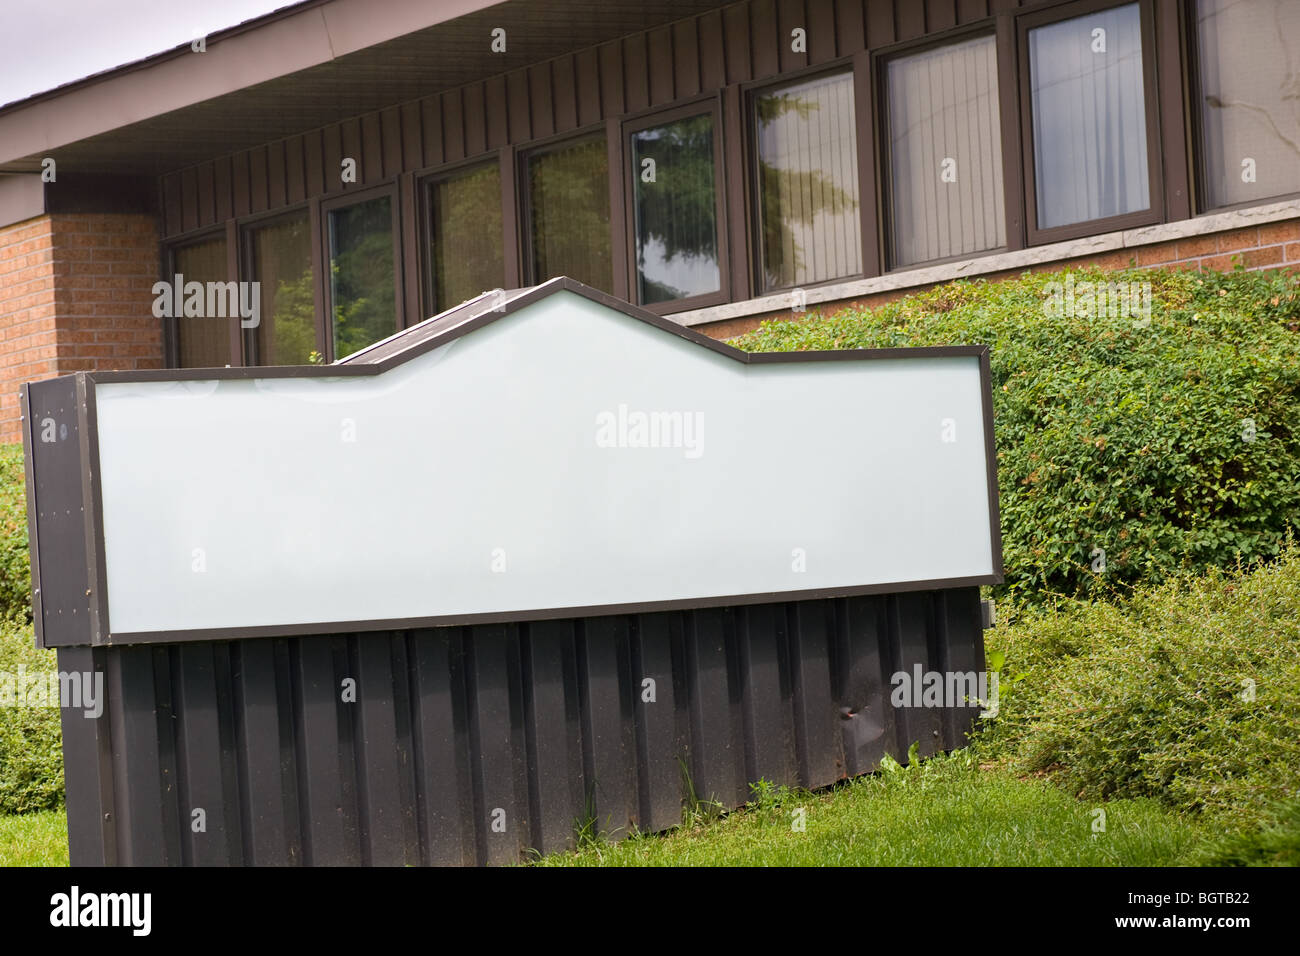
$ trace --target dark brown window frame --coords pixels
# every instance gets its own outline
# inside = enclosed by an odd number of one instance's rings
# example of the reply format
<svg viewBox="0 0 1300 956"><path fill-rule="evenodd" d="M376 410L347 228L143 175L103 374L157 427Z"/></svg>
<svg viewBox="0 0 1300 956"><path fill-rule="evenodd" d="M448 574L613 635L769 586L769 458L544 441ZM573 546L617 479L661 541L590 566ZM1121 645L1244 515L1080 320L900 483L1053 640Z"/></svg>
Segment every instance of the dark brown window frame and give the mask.
<svg viewBox="0 0 1300 956"><path fill-rule="evenodd" d="M954 262L961 262L1022 248L1019 204L1011 206L1010 195L1020 196L1021 171L1009 162L1010 157L1019 156L1020 144L1016 128L1008 123L1008 114L1018 118L1018 103L1008 100L1016 91L1005 86L1003 31L999 29L999 21L1012 18L990 16L958 27L879 48L870 53L874 125L873 131L876 141L879 246L883 269L887 273L901 272ZM995 49L995 75L999 114L997 135L1000 149L1003 180L1004 241L1002 245L974 252L899 265L894 260L892 229L892 184L888 129L889 120L887 70L891 61L976 38L987 37L993 40Z"/></svg>
<svg viewBox="0 0 1300 956"><path fill-rule="evenodd" d="M747 259L750 279L748 289L750 295L759 297L781 295L797 288L809 290L880 275L879 227L882 211L879 207L879 192L874 182L870 192L864 191L864 171L868 165L875 169L877 153L875 130L876 110L871 98L875 85L870 73L871 55L867 50L857 54L738 84L740 90L744 141L739 148L744 169L744 214L746 223ZM763 268L759 235L762 219L759 207L757 130L754 104L757 96L765 92L823 76L844 75L851 80L854 96L854 128L857 141L861 269L856 273L812 283L765 289L762 284ZM865 99L862 94L864 84L869 92Z"/></svg>
<svg viewBox="0 0 1300 956"><path fill-rule="evenodd" d="M1016 38L1020 79L1020 131L1027 245L1042 245L1164 222L1165 202L1162 175L1165 149L1162 136L1156 57L1156 38L1153 0L1073 0L1016 17ZM1030 30L1098 12L1134 4L1138 6L1140 39L1142 47L1143 99L1147 149L1149 208L1129 213L1048 228L1039 228L1037 218L1036 172L1033 151L1033 114L1028 37Z"/></svg>
<svg viewBox="0 0 1300 956"><path fill-rule="evenodd" d="M321 303L317 325L323 329L322 354L327 365L339 358L334 353L333 318L333 305L328 278L329 272L329 253L328 218L331 211L386 196L391 200L391 234L393 249L395 300L394 333L408 326L405 304L403 259L401 242L403 215L398 179L394 177L387 182L346 191L318 201L317 205L319 222L312 234L320 241L321 251L317 260Z"/></svg>
<svg viewBox="0 0 1300 956"><path fill-rule="evenodd" d="M303 201L290 206L239 218L235 222L238 235L237 247L238 259L237 281L253 281L254 271L252 259L253 250L249 238L249 232L274 224L278 221L306 215L309 234L312 235L312 201ZM257 330L240 328L241 365L261 367L257 343ZM317 350L321 355L326 354L323 347L325 328L320 311L314 303ZM318 282L319 263L312 261L314 288ZM315 259L315 243L313 242L313 260Z"/></svg>
<svg viewBox="0 0 1300 956"><path fill-rule="evenodd" d="M431 197L432 187L469 170L496 165L504 190L509 188L514 176L509 168L511 149L505 148L492 150L459 160L413 172L415 213L417 217L418 259L421 314L428 318L456 304L440 304L433 274L433 205ZM513 251L510 217L502 196L503 244L503 281L508 289L512 266L510 261Z"/></svg>
<svg viewBox="0 0 1300 956"><path fill-rule="evenodd" d="M572 143L603 138L607 152L607 177L612 192L615 182L620 182L609 162L612 149L610 143L610 120L603 120L575 129L529 141L513 148L515 166L511 178L514 188L517 234L514 253L517 257L520 284L524 287L538 284L532 254L532 217L528 170L531 157L559 150ZM610 220L611 262L614 289L619 289L618 275L620 268L619 244L621 240L614 227L614 211L616 207L611 192ZM512 251L506 248L507 261ZM616 208L622 210L620 186L620 203ZM507 262L507 276L511 273Z"/></svg>
<svg viewBox="0 0 1300 956"><path fill-rule="evenodd" d="M727 145L724 130L723 96L721 90L679 101L670 105L619 117L621 154L623 169L619 178L622 185L623 202L625 265L628 278L627 301L653 313L662 315L719 305L731 301L731 274L726 195L726 161ZM717 235L719 286L717 291L656 303L637 303L637 280L635 217L636 179L640 172L630 165L632 137L635 133L706 113L712 115L714 127L715 223Z"/></svg>
<svg viewBox="0 0 1300 956"><path fill-rule="evenodd" d="M239 281L237 266L238 250L232 246L231 220L219 225L205 227L172 237L162 243L160 262L162 274L158 281L172 282L176 273L175 257L177 252L185 247L221 239L226 243L227 272L228 280ZM164 365L169 368L180 369L180 347L179 316L174 314L163 321L163 339ZM242 350L238 347L242 340L242 331L236 317L231 317L229 331L231 343L230 365L234 366L243 365ZM172 311L176 312L176 302Z"/></svg>

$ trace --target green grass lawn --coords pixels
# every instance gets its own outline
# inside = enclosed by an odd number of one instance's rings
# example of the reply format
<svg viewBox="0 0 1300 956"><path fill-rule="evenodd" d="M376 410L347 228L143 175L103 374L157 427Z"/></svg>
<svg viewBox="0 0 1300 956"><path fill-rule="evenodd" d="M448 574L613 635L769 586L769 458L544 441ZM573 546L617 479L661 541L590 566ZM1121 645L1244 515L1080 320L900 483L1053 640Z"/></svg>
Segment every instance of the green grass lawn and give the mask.
<svg viewBox="0 0 1300 956"><path fill-rule="evenodd" d="M65 812L61 811L44 811L19 815L0 816L0 866L67 866L69 862Z"/></svg>
<svg viewBox="0 0 1300 956"><path fill-rule="evenodd" d="M1005 770L979 770L965 754L933 760L911 770L872 775L817 794L788 794L764 800L717 820L657 836L638 836L618 842L590 842L576 853L555 853L536 862L543 866L701 866L724 865L797 866L1165 866L1194 864L1210 845L1211 832L1202 820L1176 814L1149 799L1130 799L1098 804L1081 803L1047 780L1020 779ZM1105 810L1104 831L1094 832L1095 808ZM799 809L805 810L803 832L793 827Z"/></svg>
<svg viewBox="0 0 1300 956"><path fill-rule="evenodd" d="M1195 864L1211 844L1211 829L1198 818L1178 815L1147 799L1120 800L1094 805L1079 801L1046 780L1020 779L1005 770L978 770L964 754L930 760L916 769L872 775L819 793L787 793L771 796L743 810L661 835L643 835L617 842L590 842L578 852L553 854L536 862L545 866L826 865L867 866L1162 866ZM0 866L65 866L68 862L65 814L59 810L0 817ZM1094 809L1105 809L1105 830L1094 834ZM795 810L804 810L805 830L794 830Z"/></svg>

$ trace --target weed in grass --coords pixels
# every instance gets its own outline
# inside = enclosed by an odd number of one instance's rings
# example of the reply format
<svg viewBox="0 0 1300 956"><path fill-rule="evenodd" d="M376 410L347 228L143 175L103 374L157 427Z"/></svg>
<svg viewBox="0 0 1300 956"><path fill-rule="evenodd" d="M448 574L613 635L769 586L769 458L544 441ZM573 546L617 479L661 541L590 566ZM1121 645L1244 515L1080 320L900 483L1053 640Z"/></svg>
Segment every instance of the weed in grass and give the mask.
<svg viewBox="0 0 1300 956"><path fill-rule="evenodd" d="M682 777L682 788L684 796L682 827L688 830L714 822L725 815L726 809L722 803L711 796L703 799L698 794L688 766L685 760L679 755L678 760Z"/></svg>
<svg viewBox="0 0 1300 956"><path fill-rule="evenodd" d="M584 802L583 813L574 821L574 841L576 849L581 850L596 847L607 841L607 834L600 829L596 813L595 786L588 789Z"/></svg>

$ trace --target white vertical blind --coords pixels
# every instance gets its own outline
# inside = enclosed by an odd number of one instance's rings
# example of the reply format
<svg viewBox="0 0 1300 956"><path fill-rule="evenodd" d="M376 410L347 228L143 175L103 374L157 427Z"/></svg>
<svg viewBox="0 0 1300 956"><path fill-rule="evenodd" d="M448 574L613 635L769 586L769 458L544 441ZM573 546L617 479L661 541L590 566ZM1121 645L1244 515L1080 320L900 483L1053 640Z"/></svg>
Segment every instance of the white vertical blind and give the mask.
<svg viewBox="0 0 1300 956"><path fill-rule="evenodd" d="M859 211L856 128L852 74L838 74L800 82L755 97L760 215L760 249L765 289L799 286L861 273L861 231Z"/></svg>
<svg viewBox="0 0 1300 956"><path fill-rule="evenodd" d="M184 316L182 303L176 303L174 307L176 315L180 368L223 367L230 364L231 320L226 318ZM183 282L228 281L227 245L224 237L194 243L175 249L173 256L174 272L184 276ZM173 282L175 276L163 276L164 281Z"/></svg>
<svg viewBox="0 0 1300 956"><path fill-rule="evenodd" d="M888 67L889 191L891 206L892 264L901 266L1001 247L1005 242L1002 159L1000 141L995 38L989 35L893 60Z"/></svg>
<svg viewBox="0 0 1300 956"><path fill-rule="evenodd" d="M528 163L528 201L530 210L533 269L532 281L539 283L563 274L609 293L613 288L607 149L604 134L596 134L530 156Z"/></svg>
<svg viewBox="0 0 1300 956"><path fill-rule="evenodd" d="M1028 33L1038 227L1048 228L1119 215L1149 208L1150 200L1139 5L1131 4L1039 27Z"/></svg>

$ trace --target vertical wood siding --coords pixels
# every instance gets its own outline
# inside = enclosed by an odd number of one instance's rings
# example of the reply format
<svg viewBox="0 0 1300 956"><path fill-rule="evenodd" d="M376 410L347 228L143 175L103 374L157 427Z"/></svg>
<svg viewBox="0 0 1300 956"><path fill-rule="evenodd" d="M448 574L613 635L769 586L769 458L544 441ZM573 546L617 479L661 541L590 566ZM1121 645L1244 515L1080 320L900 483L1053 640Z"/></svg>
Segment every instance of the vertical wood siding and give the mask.
<svg viewBox="0 0 1300 956"><path fill-rule="evenodd" d="M165 239L211 228L231 218L267 213L325 195L334 196L392 179L402 173L423 170L594 125L608 119L742 83L767 78L975 21L1017 5L1016 0L749 0L585 50L167 174L161 188ZM358 183L344 187L338 173L344 156L358 160ZM792 50L791 30L806 30L806 53Z"/></svg>

